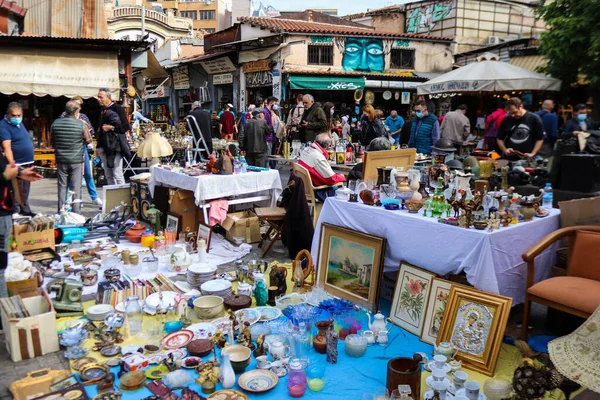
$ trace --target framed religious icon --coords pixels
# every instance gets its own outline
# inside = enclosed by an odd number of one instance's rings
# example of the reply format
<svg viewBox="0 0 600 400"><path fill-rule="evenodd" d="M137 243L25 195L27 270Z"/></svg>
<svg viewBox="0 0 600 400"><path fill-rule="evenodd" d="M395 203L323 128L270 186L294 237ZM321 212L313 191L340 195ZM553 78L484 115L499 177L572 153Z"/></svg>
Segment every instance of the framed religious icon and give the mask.
<svg viewBox="0 0 600 400"><path fill-rule="evenodd" d="M443 342L450 342L456 350L456 359L462 361L464 367L477 371L489 376L493 376L512 302L511 298L480 291L467 287L452 286L440 331L436 339L436 344Z"/></svg>
<svg viewBox="0 0 600 400"><path fill-rule="evenodd" d="M180 222L181 222L182 217L178 214L173 213L169 212L167 216L166 224L165 229L166 231L178 233L181 226Z"/></svg>
<svg viewBox="0 0 600 400"><path fill-rule="evenodd" d="M423 328L420 336L421 341L435 345L437 336L439 333L443 319L450 292L453 283L439 278L434 278L431 283L431 287L429 291L429 297L427 303L427 308L425 312Z"/></svg>
<svg viewBox="0 0 600 400"><path fill-rule="evenodd" d="M375 304L378 308L380 285L382 280L384 255L386 247L386 239L333 225L322 223L319 247L319 258L317 268L318 283L329 293L335 296L349 300L358 304Z"/></svg>
<svg viewBox="0 0 600 400"><path fill-rule="evenodd" d="M401 261L393 295L390 315L390 319L393 323L410 332L418 336L420 335L423 328L424 319L432 281L435 276L435 274L412 265L403 261Z"/></svg>
<svg viewBox="0 0 600 400"><path fill-rule="evenodd" d="M206 252L209 253L212 234L212 227L204 224L200 223L198 227L197 238L197 240L204 239L206 243Z"/></svg>

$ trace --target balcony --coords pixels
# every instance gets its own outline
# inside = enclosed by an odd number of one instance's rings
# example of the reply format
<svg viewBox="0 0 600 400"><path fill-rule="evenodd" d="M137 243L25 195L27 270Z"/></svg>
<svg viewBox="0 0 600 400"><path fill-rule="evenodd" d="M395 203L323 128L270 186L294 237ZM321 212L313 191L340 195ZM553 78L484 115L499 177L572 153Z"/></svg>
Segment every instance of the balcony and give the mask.
<svg viewBox="0 0 600 400"><path fill-rule="evenodd" d="M174 28L189 30L192 26L192 22L191 18L175 17L173 11L169 10L165 13L159 12L150 8L145 8L145 17L148 21L152 20ZM142 14L142 6L123 6L113 8L112 13L112 17L108 20L112 20L128 18L141 18Z"/></svg>

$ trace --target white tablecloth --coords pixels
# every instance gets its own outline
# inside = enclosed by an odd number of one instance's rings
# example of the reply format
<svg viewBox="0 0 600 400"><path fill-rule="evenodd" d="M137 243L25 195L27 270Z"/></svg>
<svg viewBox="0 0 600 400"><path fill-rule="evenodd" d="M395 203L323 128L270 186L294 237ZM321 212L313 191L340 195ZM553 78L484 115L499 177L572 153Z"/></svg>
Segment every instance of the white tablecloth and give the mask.
<svg viewBox="0 0 600 400"><path fill-rule="evenodd" d="M406 211L390 211L380 207L375 207L328 198L324 205L317 223L311 249L313 259L317 261L321 227L323 222L386 238L387 244L385 255L385 271L397 270L402 260L440 275L465 271L468 281L477 288L486 291L512 297L515 304L523 303L525 294L527 267L520 256L543 237L559 228L559 209L552 209L549 216L505 227L493 232L461 228L438 223L436 218L423 217L421 212L417 214L411 214ZM555 258L556 245L548 249L536 258L536 282L548 277Z"/></svg>
<svg viewBox="0 0 600 400"><path fill-rule="evenodd" d="M274 206L277 198L282 191L282 187L279 172L273 169L268 171L256 172L248 172L243 174L221 175L206 175L195 177L188 176L184 174L157 167L152 170L152 174L149 183L149 187L152 194L154 193L154 187L158 184L166 186L175 187L194 192L196 204L199 205L208 201L233 196L256 195L262 191L270 191L272 199L272 206Z"/></svg>

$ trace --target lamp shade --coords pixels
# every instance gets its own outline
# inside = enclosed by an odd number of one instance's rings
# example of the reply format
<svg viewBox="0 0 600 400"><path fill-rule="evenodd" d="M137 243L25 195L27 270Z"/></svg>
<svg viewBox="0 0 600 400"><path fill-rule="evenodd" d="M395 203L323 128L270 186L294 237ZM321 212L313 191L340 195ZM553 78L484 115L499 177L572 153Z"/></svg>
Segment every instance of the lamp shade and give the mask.
<svg viewBox="0 0 600 400"><path fill-rule="evenodd" d="M144 141L139 145L137 153L138 157L143 158L156 158L168 156L173 154L173 150L167 139L163 137L158 132L150 131L147 135Z"/></svg>

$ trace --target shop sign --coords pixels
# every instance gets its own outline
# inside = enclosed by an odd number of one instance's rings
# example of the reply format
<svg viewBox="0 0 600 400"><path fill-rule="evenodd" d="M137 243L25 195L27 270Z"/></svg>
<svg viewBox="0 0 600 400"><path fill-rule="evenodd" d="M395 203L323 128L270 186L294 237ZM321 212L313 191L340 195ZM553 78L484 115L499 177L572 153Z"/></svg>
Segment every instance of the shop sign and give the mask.
<svg viewBox="0 0 600 400"><path fill-rule="evenodd" d="M165 85L146 85L142 97L145 99L160 98L169 96L169 88L164 86Z"/></svg>
<svg viewBox="0 0 600 400"><path fill-rule="evenodd" d="M243 72L246 73L262 71L266 71L270 70L269 64L271 63L271 59L266 59L264 60L260 60L249 62L244 63L242 67Z"/></svg>
<svg viewBox="0 0 600 400"><path fill-rule="evenodd" d="M311 36L311 43L333 43L333 37L329 36Z"/></svg>
<svg viewBox="0 0 600 400"><path fill-rule="evenodd" d="M235 67L229 58L230 57L222 57L211 60L199 62L208 74L215 74L235 71Z"/></svg>
<svg viewBox="0 0 600 400"><path fill-rule="evenodd" d="M252 88L257 87L273 86L273 74L269 71L258 71L260 72L245 73L246 81L246 87Z"/></svg>
<svg viewBox="0 0 600 400"><path fill-rule="evenodd" d="M402 92L402 97L401 104L410 104L410 92Z"/></svg>
<svg viewBox="0 0 600 400"><path fill-rule="evenodd" d="M399 48L406 48L410 46L409 40L396 40L395 43L394 47Z"/></svg>
<svg viewBox="0 0 600 400"><path fill-rule="evenodd" d="M435 84L431 84L430 87L429 92L440 92L469 91L474 91L478 90L479 86L479 81L450 81L442 83Z"/></svg>
<svg viewBox="0 0 600 400"><path fill-rule="evenodd" d="M229 73L225 74L214 75L213 78L213 85L218 85L229 84L233 83L233 74Z"/></svg>
<svg viewBox="0 0 600 400"><path fill-rule="evenodd" d="M184 90L190 88L190 84L188 72L188 65L184 66L181 66L173 69L172 76L173 76L174 90Z"/></svg>

